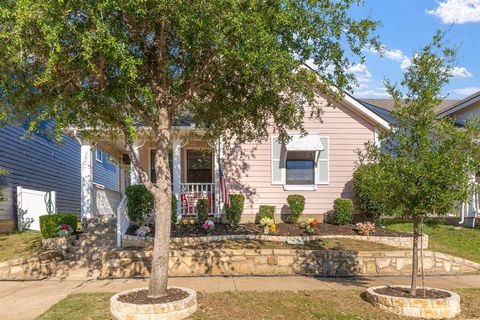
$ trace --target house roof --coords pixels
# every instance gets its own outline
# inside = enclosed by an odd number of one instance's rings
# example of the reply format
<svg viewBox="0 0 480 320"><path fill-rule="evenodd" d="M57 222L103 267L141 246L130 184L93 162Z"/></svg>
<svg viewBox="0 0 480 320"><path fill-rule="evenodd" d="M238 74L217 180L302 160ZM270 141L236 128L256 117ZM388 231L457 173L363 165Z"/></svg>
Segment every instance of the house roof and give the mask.
<svg viewBox="0 0 480 320"><path fill-rule="evenodd" d="M444 117L454 113L460 110L470 106L480 101L480 91L478 91L467 97L452 104L447 108L446 108L438 113L439 117Z"/></svg>
<svg viewBox="0 0 480 320"><path fill-rule="evenodd" d="M367 108L390 123L394 122L393 116L392 118L391 113L394 107L394 103L393 99L361 99L360 102ZM458 104L459 100L448 99L450 100L443 100L435 109L435 114L439 115L450 109L453 105Z"/></svg>

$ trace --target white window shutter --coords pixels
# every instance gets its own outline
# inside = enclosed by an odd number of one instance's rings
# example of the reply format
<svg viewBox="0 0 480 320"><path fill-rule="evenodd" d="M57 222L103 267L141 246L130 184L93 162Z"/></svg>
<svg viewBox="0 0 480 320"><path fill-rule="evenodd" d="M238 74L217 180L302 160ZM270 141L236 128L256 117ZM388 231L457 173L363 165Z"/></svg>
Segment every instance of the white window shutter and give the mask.
<svg viewBox="0 0 480 320"><path fill-rule="evenodd" d="M324 150L320 151L318 157L317 157L315 181L316 184L328 184L329 182L329 138L327 137L321 137L321 141L324 148Z"/></svg>
<svg viewBox="0 0 480 320"><path fill-rule="evenodd" d="M279 142L277 137L272 137L271 148L271 185L283 184L283 173L284 163L283 165L284 159L284 152L282 152L283 147L281 143Z"/></svg>

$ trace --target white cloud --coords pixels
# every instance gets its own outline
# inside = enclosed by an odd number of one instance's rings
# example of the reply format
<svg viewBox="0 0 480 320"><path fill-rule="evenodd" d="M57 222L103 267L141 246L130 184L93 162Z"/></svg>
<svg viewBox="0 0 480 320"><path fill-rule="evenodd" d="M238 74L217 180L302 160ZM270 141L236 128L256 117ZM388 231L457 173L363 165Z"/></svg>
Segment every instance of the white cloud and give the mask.
<svg viewBox="0 0 480 320"><path fill-rule="evenodd" d="M393 61L400 62L400 66L402 70L406 69L411 65L411 61L409 57L404 54L400 49L391 49L384 47L383 47L381 51L382 52L384 57L388 59ZM370 47L369 51L375 54L380 55L380 52L375 49L371 48Z"/></svg>
<svg viewBox="0 0 480 320"><path fill-rule="evenodd" d="M438 3L438 7L432 10L427 10L427 13L439 17L443 22L448 24L455 23L461 24L469 22L480 22L480 0L445 0Z"/></svg>
<svg viewBox="0 0 480 320"><path fill-rule="evenodd" d="M379 87L379 88L356 91L355 90L354 96L357 98L374 98L372 99L379 98L390 98L390 95L389 95L384 87Z"/></svg>
<svg viewBox="0 0 480 320"><path fill-rule="evenodd" d="M465 88L455 89L450 92L456 95L458 95L463 97L468 96L479 91L480 91L480 87L467 87Z"/></svg>
<svg viewBox="0 0 480 320"><path fill-rule="evenodd" d="M454 67L451 71L451 73L452 77L461 78L468 78L473 77L473 74L463 67Z"/></svg>

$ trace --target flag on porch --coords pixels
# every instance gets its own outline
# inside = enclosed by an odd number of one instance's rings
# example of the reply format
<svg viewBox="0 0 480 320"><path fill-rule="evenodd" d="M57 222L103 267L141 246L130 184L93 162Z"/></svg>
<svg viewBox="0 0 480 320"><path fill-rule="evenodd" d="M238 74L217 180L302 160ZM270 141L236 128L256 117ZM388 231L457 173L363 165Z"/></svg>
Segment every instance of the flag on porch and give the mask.
<svg viewBox="0 0 480 320"><path fill-rule="evenodd" d="M220 189L222 200L222 201L224 204L229 206L230 205L230 201L227 187L223 169L221 163L219 163L219 179Z"/></svg>

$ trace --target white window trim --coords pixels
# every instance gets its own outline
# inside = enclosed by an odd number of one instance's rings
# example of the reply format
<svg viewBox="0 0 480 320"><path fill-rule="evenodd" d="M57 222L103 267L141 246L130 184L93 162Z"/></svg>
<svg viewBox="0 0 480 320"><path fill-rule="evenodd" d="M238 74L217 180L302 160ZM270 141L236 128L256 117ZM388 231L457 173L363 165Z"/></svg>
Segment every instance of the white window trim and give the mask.
<svg viewBox="0 0 480 320"><path fill-rule="evenodd" d="M103 163L103 157L104 159L103 151L100 149L95 149L95 158L97 162L102 163Z"/></svg>
<svg viewBox="0 0 480 320"><path fill-rule="evenodd" d="M278 139L278 135L272 135L271 138L270 162L271 166L271 185L283 185L284 190L289 191L312 191L317 189L317 185L329 185L330 181L330 137L316 133L310 133L310 135L317 135L321 138L327 139L327 145L326 150L328 155L327 159L322 159L318 158L315 162L314 184L310 185L286 185L286 158L287 152L285 152L283 159L279 158L279 159L273 158L273 144L275 139ZM316 181L317 175L317 168L320 161L327 163L327 181ZM284 164L281 168L281 178L282 182L278 183L273 180L273 176L272 171L273 161L279 161ZM287 133L293 135L298 135L298 133ZM314 153L317 157L318 154L318 151Z"/></svg>
<svg viewBox="0 0 480 320"><path fill-rule="evenodd" d="M283 187L285 191L314 191L318 188L317 187L316 185L290 185L284 184Z"/></svg>

